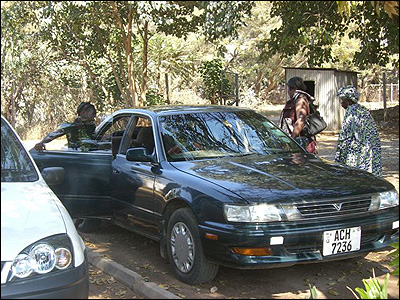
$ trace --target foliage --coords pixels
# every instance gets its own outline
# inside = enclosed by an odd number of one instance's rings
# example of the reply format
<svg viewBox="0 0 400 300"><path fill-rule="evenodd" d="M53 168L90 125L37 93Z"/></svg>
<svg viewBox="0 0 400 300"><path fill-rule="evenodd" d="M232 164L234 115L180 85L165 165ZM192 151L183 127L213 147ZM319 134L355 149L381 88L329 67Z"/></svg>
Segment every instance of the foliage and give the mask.
<svg viewBox="0 0 400 300"><path fill-rule="evenodd" d="M2 27L2 74L2 113L6 114L9 120L14 118L19 127L33 126L43 124L53 128L59 123L72 118L79 101L90 101L96 105L99 115L117 108L140 105L135 99L155 94L151 91L147 93L147 86L157 86L160 94L164 92L160 80L166 73L171 80L176 79L171 89L189 85L195 74L195 61L201 60L187 50L187 46L181 38L186 38L192 33L203 33L205 40L212 42L224 37L237 35L237 29L244 24L243 19L250 14L253 1L237 1L233 3L225 1L44 1L3 1L1 5ZM219 17L224 10L228 10L224 19Z"/></svg>
<svg viewBox="0 0 400 300"><path fill-rule="evenodd" d="M368 280L364 279L362 281L365 287L365 290L361 288L355 288L356 292L359 294L359 298L351 288L347 287L353 294L356 298L357 299L387 299L388 297L388 293L387 293L390 274L386 274L384 283L383 286L375 276L375 273L373 269L373 277Z"/></svg>
<svg viewBox="0 0 400 300"><path fill-rule="evenodd" d="M211 104L216 104L223 99L223 95L227 95L231 94L231 90L232 88L227 78L223 69L222 63L220 59L214 59L210 61L203 61L200 71L203 81L203 94L204 98L210 100Z"/></svg>
<svg viewBox="0 0 400 300"><path fill-rule="evenodd" d="M213 86L202 86L203 94L211 103L222 103L220 70L228 70L239 75L239 89L243 104L247 97L256 106L265 101L282 101L281 94L275 93L284 81L284 66L298 67L317 66L346 69L360 72L363 87L380 82L380 65L389 60L387 67L395 69L386 77L396 83L398 76L398 25L393 27L398 17L393 1L327 1L323 2L257 1L2 1L1 8L2 25L1 42L1 90L2 112L11 122L13 118L20 132L38 125L47 124L45 130L54 129L59 123L73 119L76 107L81 101L91 101L98 109L98 115L109 113L116 109L162 101L167 95L167 79L169 95L176 91L195 90L204 78L203 61L221 59L221 66L214 75L211 66L207 76ZM232 83L223 75L222 94L231 94ZM387 43L376 43L378 30L380 42L386 39ZM359 60L367 67L360 70Z"/></svg>
<svg viewBox="0 0 400 300"><path fill-rule="evenodd" d="M308 299L317 299L317 290L315 286L311 286L309 283L310 293L310 298Z"/></svg>
<svg viewBox="0 0 400 300"><path fill-rule="evenodd" d="M237 29L245 24L243 20L246 16L251 16L251 10L256 3L253 1L199 1L199 8L204 9L202 30L207 40L211 41L230 36L237 37Z"/></svg>
<svg viewBox="0 0 400 300"><path fill-rule="evenodd" d="M271 38L267 41L269 48L267 52L269 56L278 53L291 56L300 52L305 53L310 67L320 66L325 62L337 60L332 56L331 46L337 43L350 28L349 37L360 41L361 48L355 52L353 60L355 65L362 69L374 63L384 67L390 60L393 54L397 54L395 60L398 64L399 42L398 11L397 15L397 25L392 15L381 10L379 15L370 2L374 1L352 1L348 14L341 14L338 7L338 1L273 1L273 8L270 15L281 17L282 26L271 31ZM384 6L384 1L379 1L379 5Z"/></svg>
<svg viewBox="0 0 400 300"><path fill-rule="evenodd" d="M164 100L163 95L159 93L157 89L153 89L151 88L147 91L146 98L146 106L149 106L160 105L164 104Z"/></svg>
<svg viewBox="0 0 400 300"><path fill-rule="evenodd" d="M395 248L395 251L389 254L389 256L392 260L389 264L395 267L394 271L390 274L399 276L399 241L390 245ZM398 280L397 285L399 285L399 281Z"/></svg>

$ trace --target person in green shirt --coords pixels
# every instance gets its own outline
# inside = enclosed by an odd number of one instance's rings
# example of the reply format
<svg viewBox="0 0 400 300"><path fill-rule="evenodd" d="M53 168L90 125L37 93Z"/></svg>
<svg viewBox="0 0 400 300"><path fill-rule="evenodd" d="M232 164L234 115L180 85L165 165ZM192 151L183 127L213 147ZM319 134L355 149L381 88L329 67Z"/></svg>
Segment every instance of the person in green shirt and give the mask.
<svg viewBox="0 0 400 300"><path fill-rule="evenodd" d="M88 102L83 102L78 106L77 111L78 117L71 123L62 123L58 129L46 135L40 142L35 145L35 149L38 151L46 150L45 144L51 141L64 135L66 135L68 143L68 147L73 149L77 149L83 146L84 140L94 140L94 133L96 126L94 120L96 115L96 111L95 106Z"/></svg>

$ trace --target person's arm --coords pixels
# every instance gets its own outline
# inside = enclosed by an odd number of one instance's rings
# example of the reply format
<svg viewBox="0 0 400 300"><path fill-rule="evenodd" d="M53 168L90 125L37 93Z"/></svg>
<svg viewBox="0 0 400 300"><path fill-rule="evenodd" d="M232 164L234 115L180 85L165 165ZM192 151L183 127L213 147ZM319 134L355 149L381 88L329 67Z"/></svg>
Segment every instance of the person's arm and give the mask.
<svg viewBox="0 0 400 300"><path fill-rule="evenodd" d="M47 149L46 148L44 144L50 142L55 139L64 135L65 135L66 132L65 132L64 128L60 128L50 133L43 138L40 142L35 145L35 149L38 151L42 151Z"/></svg>
<svg viewBox="0 0 400 300"><path fill-rule="evenodd" d="M356 117L352 113L352 111L348 108L347 107L344 117L338 139L336 152L335 157L335 161L344 163L346 159L347 154L349 151L350 146L351 148L351 141L354 135L354 129L355 123L354 121Z"/></svg>
<svg viewBox="0 0 400 300"><path fill-rule="evenodd" d="M301 95L297 98L296 102L295 111L296 117L296 121L293 127L292 136L294 138L300 136L300 133L304 127L306 118L308 114L309 110L309 107L308 102L303 95Z"/></svg>

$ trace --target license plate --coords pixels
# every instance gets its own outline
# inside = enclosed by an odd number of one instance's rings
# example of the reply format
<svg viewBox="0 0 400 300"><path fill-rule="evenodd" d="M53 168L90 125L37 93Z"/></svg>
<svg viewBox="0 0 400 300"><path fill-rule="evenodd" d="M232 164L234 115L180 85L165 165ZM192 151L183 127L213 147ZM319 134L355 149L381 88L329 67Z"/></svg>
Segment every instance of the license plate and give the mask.
<svg viewBox="0 0 400 300"><path fill-rule="evenodd" d="M324 231L323 250L323 255L326 256L354 251L360 250L361 234L361 227L354 227L352 228L347 228L329 231Z"/></svg>

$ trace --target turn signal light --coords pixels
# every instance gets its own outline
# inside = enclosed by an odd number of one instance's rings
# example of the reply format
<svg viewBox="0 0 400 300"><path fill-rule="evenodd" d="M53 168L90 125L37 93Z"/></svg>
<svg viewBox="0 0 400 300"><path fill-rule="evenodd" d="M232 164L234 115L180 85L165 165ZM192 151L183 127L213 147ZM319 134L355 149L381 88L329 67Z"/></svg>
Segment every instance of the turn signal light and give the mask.
<svg viewBox="0 0 400 300"><path fill-rule="evenodd" d="M235 247L231 250L236 253L241 255L252 256L269 256L273 254L272 249L270 248L243 248Z"/></svg>
<svg viewBox="0 0 400 300"><path fill-rule="evenodd" d="M216 240L214 241L218 240L218 236L214 234L206 233L205 236L206 238L212 240Z"/></svg>

